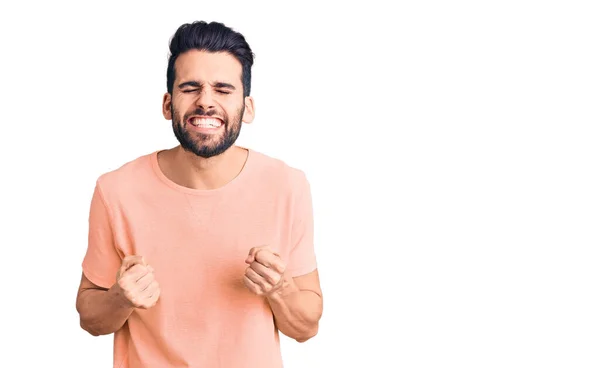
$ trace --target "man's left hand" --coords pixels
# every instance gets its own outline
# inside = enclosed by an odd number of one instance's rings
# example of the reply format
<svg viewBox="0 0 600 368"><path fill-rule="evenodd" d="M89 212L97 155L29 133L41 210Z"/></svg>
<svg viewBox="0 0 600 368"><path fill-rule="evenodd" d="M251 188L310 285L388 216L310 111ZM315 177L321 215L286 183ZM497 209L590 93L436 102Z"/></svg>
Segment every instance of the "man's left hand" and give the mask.
<svg viewBox="0 0 600 368"><path fill-rule="evenodd" d="M268 246L262 246L258 247L253 247L249 252L248 256L245 261L249 266L246 270L244 278L244 283L249 290L258 295L268 295L280 289L283 283L283 275L285 270L285 266L279 255L271 250Z"/></svg>

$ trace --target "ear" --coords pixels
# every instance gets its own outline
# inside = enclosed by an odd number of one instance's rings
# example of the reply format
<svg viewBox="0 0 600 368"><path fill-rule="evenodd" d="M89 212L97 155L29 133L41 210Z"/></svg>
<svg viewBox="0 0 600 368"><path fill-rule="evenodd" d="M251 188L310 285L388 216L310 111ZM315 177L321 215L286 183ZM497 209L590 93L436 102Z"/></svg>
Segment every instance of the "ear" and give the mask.
<svg viewBox="0 0 600 368"><path fill-rule="evenodd" d="M169 93L165 93L163 97L162 109L163 115L164 116L166 120L172 120L171 107L171 96Z"/></svg>
<svg viewBox="0 0 600 368"><path fill-rule="evenodd" d="M255 114L255 110L254 101L252 97L249 96L244 98L245 108L244 113L242 119L243 122L249 124L254 120Z"/></svg>

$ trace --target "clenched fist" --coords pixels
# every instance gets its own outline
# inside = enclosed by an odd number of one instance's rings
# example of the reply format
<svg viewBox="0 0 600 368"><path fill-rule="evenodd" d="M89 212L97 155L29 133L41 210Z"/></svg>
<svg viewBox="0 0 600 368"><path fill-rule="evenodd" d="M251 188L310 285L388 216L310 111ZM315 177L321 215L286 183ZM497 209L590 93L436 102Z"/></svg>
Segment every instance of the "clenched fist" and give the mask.
<svg viewBox="0 0 600 368"><path fill-rule="evenodd" d="M121 267L117 274L117 284L120 289L120 293L125 299L126 303L135 308L148 309L156 304L160 295L160 288L157 282L154 278L154 271L151 266L147 265L141 256L126 256L123 260Z"/></svg>
<svg viewBox="0 0 600 368"><path fill-rule="evenodd" d="M279 255L266 246L252 248L249 253L245 262L250 265L246 270L244 278L244 283L248 289L258 295L267 295L281 288L283 281L283 275L285 270L285 266Z"/></svg>

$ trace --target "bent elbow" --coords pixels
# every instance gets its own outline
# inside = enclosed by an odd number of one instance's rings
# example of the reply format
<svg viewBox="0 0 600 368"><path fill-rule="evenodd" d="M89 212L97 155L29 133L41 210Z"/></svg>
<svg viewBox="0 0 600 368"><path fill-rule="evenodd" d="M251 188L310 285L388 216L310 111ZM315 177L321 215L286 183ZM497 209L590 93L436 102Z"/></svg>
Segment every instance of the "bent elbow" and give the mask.
<svg viewBox="0 0 600 368"><path fill-rule="evenodd" d="M99 336L103 334L101 333L95 329L89 324L85 322L81 317L80 319L80 326L83 330L87 332L91 335L94 336Z"/></svg>
<svg viewBox="0 0 600 368"><path fill-rule="evenodd" d="M80 327L85 331L89 333L90 335L95 336L99 336L100 334L94 330L89 326L82 320L80 320Z"/></svg>
<svg viewBox="0 0 600 368"><path fill-rule="evenodd" d="M88 321L87 321L82 318L80 318L80 327L91 335L94 336L98 336L107 335L113 333L113 331L106 330L101 328L101 326L96 326Z"/></svg>
<svg viewBox="0 0 600 368"><path fill-rule="evenodd" d="M303 334L300 336L298 336L295 340L300 343L303 343L309 340L317 335L318 331L318 326L317 326L313 329L306 332L308 333Z"/></svg>

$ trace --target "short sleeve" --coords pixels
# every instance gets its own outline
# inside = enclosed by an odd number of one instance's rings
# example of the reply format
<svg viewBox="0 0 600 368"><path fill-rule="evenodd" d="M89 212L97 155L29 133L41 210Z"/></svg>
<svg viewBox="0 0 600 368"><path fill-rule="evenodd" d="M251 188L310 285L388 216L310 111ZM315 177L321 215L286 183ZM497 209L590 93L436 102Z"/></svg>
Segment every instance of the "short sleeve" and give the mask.
<svg viewBox="0 0 600 368"><path fill-rule="evenodd" d="M91 202L89 214L88 244L86 253L82 264L83 272L88 279L93 283L104 288L110 288L116 281L116 275L121 264L121 258L116 250L112 227L109 213L100 188L99 183L96 183Z"/></svg>
<svg viewBox="0 0 600 368"><path fill-rule="evenodd" d="M295 188L293 209L292 214L292 222L291 233L292 247L287 267L287 269L292 277L304 275L313 271L317 268L315 251L314 250L314 224L312 198L310 185L304 173L298 176L297 181L293 187Z"/></svg>

